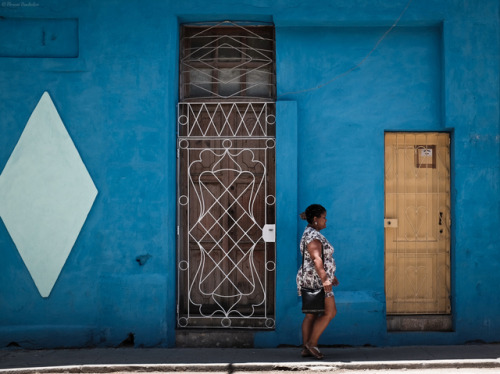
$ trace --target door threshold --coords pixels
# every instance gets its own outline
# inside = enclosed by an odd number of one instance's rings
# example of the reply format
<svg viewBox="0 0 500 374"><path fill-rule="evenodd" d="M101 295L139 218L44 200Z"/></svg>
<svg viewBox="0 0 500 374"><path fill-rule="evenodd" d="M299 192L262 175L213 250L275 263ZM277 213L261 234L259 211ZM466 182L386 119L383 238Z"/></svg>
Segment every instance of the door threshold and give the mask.
<svg viewBox="0 0 500 374"><path fill-rule="evenodd" d="M387 325L387 332L433 331L444 332L449 332L453 331L452 315L386 315Z"/></svg>
<svg viewBox="0 0 500 374"><path fill-rule="evenodd" d="M240 330L236 329L232 330L212 329L178 329L176 332L176 347L185 348L253 348L254 336L254 332L249 330Z"/></svg>

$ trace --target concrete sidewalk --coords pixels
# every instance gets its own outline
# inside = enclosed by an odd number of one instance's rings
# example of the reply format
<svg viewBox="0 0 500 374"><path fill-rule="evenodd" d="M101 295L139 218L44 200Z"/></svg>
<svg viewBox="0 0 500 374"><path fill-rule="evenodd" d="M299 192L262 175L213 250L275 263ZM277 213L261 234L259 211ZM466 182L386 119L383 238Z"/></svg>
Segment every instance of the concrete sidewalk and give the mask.
<svg viewBox="0 0 500 374"><path fill-rule="evenodd" d="M251 349L237 348L154 348L150 349L132 348L59 349L55 350L23 350L12 349L0 350L0 373L83 373L100 373L146 371L168 372L177 371L228 371L296 370L383 369L450 368L500 368L500 344L477 344L454 346L420 346L375 348L371 347L345 348L334 348L326 347L320 348L326 357L322 361L300 357L300 348Z"/></svg>

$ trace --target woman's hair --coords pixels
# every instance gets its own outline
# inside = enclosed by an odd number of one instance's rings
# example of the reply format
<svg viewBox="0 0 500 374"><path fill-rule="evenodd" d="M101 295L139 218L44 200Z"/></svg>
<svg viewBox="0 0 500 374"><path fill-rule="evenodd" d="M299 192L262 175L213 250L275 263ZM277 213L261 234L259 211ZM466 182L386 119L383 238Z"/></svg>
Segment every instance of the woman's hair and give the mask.
<svg viewBox="0 0 500 374"><path fill-rule="evenodd" d="M321 205L317 204L313 204L309 206L308 206L305 211L300 214L300 218L307 221L309 224L313 224L314 218L319 217L324 213L326 212L326 209Z"/></svg>

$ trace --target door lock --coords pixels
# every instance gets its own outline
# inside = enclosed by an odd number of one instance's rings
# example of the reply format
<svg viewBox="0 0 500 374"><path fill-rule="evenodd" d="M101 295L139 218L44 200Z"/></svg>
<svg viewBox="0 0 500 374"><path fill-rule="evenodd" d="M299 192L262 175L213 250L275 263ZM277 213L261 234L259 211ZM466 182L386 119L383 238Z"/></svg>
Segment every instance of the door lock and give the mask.
<svg viewBox="0 0 500 374"><path fill-rule="evenodd" d="M262 237L265 242L275 242L276 236L275 229L275 225L273 224L265 224L263 229L262 232Z"/></svg>
<svg viewBox="0 0 500 374"><path fill-rule="evenodd" d="M398 226L398 219L396 218L387 218L385 219L384 220L384 228L397 228Z"/></svg>

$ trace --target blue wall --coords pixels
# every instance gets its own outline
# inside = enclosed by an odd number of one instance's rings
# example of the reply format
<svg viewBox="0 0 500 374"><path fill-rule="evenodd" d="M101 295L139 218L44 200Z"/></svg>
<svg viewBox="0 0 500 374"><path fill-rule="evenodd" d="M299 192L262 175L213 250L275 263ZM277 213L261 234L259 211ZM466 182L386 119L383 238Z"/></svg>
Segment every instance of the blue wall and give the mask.
<svg viewBox="0 0 500 374"><path fill-rule="evenodd" d="M229 19L274 22L276 29L277 78L277 171L278 221L277 316L276 331L256 333L255 345L300 344L300 301L293 286L298 263L297 242L303 227L296 214L314 201L327 206L329 222L325 234L335 246L340 285L337 289L338 316L322 337L321 344L380 345L417 344L458 344L474 340L497 341L500 333L500 301L496 296L500 282L500 243L498 232L500 224L499 1L413 1L397 25L373 51L375 45L405 8L407 1L318 1L314 7L300 0L274 1L262 0L209 2L194 0L144 3L140 1L45 1L29 6L14 2L0 7L0 16L10 20L0 26L0 172L5 166L31 114L43 92L48 91L99 192L81 232L49 297L41 298L4 224L0 223L0 348L14 342L24 347L117 346L133 332L135 346L173 346L175 338L176 112L178 77L178 26L180 22ZM446 131L452 134L452 302L454 333L390 333L386 331L384 283L384 131ZM47 49L36 36L42 28L55 37L46 41Z"/></svg>

